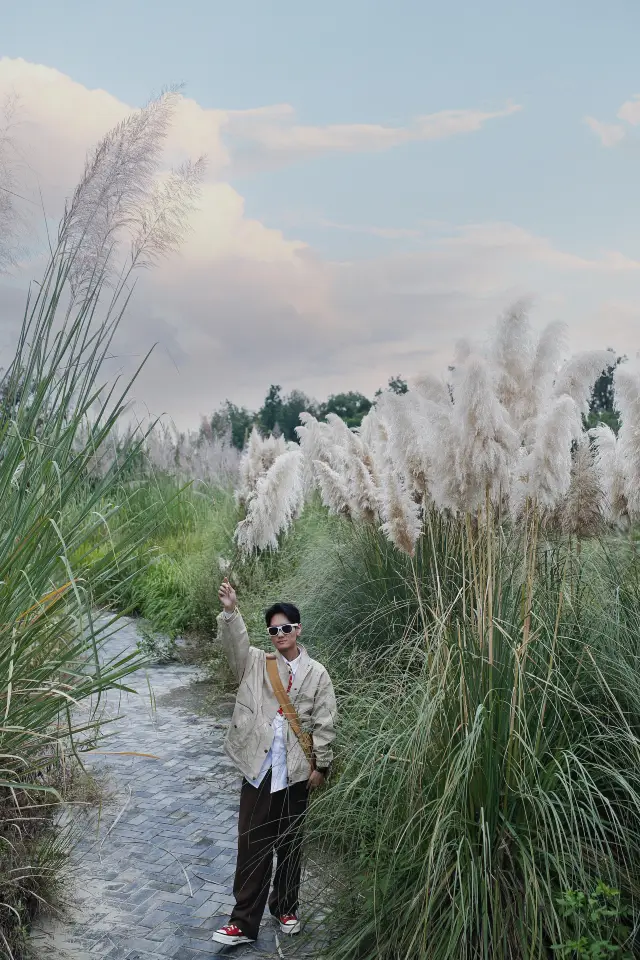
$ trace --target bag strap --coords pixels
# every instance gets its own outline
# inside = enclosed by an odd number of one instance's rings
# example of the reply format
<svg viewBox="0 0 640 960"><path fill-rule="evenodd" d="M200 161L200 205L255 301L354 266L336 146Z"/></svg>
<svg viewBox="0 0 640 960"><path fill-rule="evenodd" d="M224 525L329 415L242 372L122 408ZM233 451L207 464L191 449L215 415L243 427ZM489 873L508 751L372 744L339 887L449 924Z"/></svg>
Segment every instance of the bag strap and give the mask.
<svg viewBox="0 0 640 960"><path fill-rule="evenodd" d="M277 662L275 654L266 654L266 666L268 676L277 699L282 709L283 713L299 742L303 734L297 713L286 691L279 675Z"/></svg>

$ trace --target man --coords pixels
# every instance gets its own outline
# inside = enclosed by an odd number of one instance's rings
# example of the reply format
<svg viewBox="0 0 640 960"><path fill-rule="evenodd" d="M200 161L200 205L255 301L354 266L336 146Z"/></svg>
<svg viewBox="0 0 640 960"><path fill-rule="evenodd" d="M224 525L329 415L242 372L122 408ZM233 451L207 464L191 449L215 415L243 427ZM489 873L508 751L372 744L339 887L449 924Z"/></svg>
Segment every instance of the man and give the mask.
<svg viewBox="0 0 640 960"><path fill-rule="evenodd" d="M299 933L298 904L301 869L301 831L310 792L324 784L333 758L332 745L335 735L336 702L332 684L325 667L311 659L299 640L302 630L300 612L290 603L277 603L265 612L266 626L275 648L275 662L282 685L295 709L301 729L312 735L312 764L277 699L268 675L267 661L274 656L250 645L246 627L238 610L236 593L226 577L218 592L223 609L218 618L218 634L239 687L226 745L226 751L243 776L238 827L238 849L234 888L236 904L228 924L213 933L213 941L231 946L255 941L266 903L284 934ZM274 849L277 855L273 889L269 897Z"/></svg>

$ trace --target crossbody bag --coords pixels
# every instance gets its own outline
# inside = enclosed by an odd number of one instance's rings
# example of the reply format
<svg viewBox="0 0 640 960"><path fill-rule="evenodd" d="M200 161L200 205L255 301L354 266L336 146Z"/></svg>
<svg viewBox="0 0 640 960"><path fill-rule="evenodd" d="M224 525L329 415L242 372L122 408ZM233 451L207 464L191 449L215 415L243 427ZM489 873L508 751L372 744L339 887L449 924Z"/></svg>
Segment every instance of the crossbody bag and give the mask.
<svg viewBox="0 0 640 960"><path fill-rule="evenodd" d="M279 675L277 661L275 654L266 654L266 666L269 679L284 716L287 720L303 751L312 769L315 769L315 759L313 755L313 742L311 734L302 730L297 712L286 691Z"/></svg>

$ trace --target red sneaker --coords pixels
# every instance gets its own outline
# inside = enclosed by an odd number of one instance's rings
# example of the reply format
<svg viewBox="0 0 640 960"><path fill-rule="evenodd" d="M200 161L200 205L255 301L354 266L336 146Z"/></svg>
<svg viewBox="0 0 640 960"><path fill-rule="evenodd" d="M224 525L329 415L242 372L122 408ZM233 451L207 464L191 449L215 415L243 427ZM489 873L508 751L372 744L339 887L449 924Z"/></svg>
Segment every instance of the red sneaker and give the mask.
<svg viewBox="0 0 640 960"><path fill-rule="evenodd" d="M299 919L295 914L287 914L289 915L280 916L276 918L279 924L282 933L288 935L296 934L300 932L301 926Z"/></svg>
<svg viewBox="0 0 640 960"><path fill-rule="evenodd" d="M216 930L212 935L212 939L214 942L230 946L254 942L253 940L245 936L239 928L232 922Z"/></svg>

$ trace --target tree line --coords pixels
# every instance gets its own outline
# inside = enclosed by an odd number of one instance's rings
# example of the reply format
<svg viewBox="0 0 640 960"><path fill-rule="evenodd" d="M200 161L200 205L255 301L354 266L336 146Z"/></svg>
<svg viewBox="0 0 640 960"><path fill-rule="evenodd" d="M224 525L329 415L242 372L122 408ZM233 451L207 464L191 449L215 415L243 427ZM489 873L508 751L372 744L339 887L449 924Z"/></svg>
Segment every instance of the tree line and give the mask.
<svg viewBox="0 0 640 960"><path fill-rule="evenodd" d="M297 390L284 394L280 385L271 384L261 406L256 412L237 405L227 398L216 411L206 419L214 435L221 438L228 437L236 448L242 449L250 432L255 425L264 435L283 435L287 440L296 441L295 429L299 424L299 417L302 412L309 412L321 420L333 412L341 417L350 428L356 428L384 390L379 389L372 400L357 390L333 394L325 402L318 402L308 397L303 391ZM589 414L585 425L590 428L600 422L605 422L617 433L619 422L613 399L613 375L617 365L626 360L626 356L617 356L615 362L597 379L592 395ZM408 389L407 381L399 374L390 378L385 389L398 394L406 393Z"/></svg>
<svg viewBox="0 0 640 960"><path fill-rule="evenodd" d="M208 419L213 434L219 437L230 437L232 444L239 449L243 448L249 434L255 425L264 434L282 435L289 441L296 441L295 429L300 423L300 413L307 412L322 420L329 414L334 413L341 417L350 428L356 428L375 402L356 390L331 395L325 402L315 401L298 389L284 395L280 385L271 384L259 410L254 412L227 399ZM390 378L386 389L399 394L406 393L408 389L407 382L398 374ZM380 388L374 396L378 396L383 392Z"/></svg>

